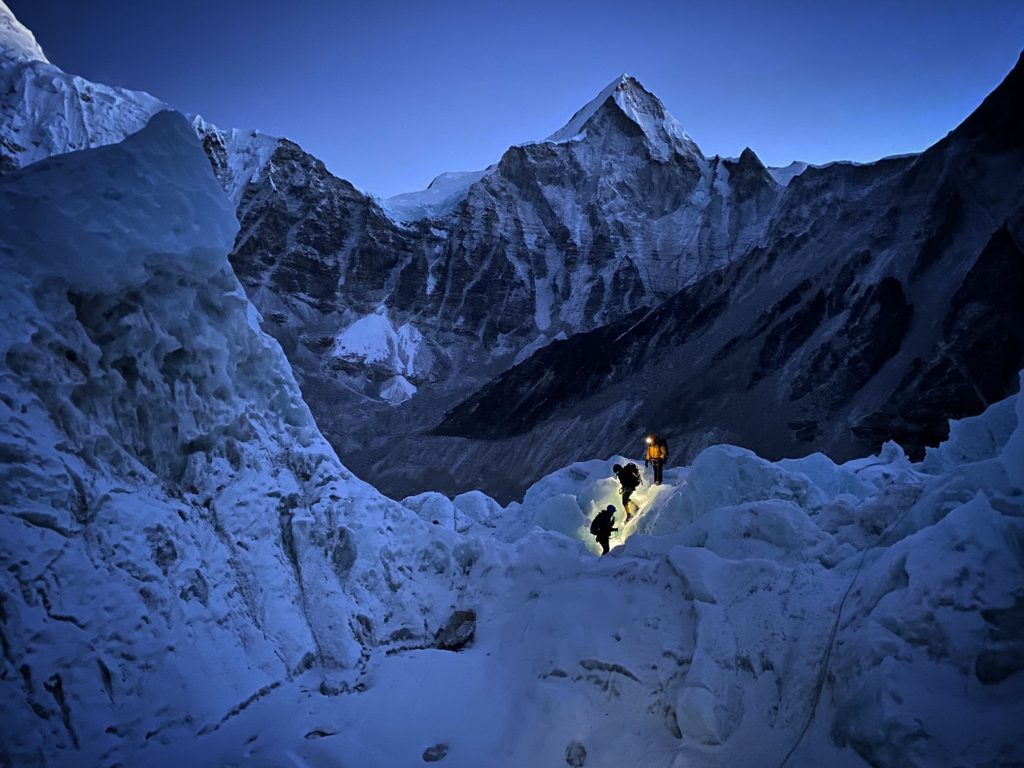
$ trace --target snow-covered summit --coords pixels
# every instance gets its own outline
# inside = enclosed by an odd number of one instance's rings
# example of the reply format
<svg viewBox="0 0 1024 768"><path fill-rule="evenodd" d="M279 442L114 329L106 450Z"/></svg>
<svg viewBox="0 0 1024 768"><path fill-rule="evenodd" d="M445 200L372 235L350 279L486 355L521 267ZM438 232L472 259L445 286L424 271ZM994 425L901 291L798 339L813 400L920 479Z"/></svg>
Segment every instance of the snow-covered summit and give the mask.
<svg viewBox="0 0 1024 768"><path fill-rule="evenodd" d="M700 155L700 150L681 125L666 109L659 99L644 88L637 79L627 74L623 74L603 89L596 97L575 113L565 126L548 137L545 141L557 143L576 140L583 137L592 120L606 108L616 107L643 131L656 158L664 160L676 153Z"/></svg>
<svg viewBox="0 0 1024 768"><path fill-rule="evenodd" d="M383 209L394 221L414 221L426 218L434 218L450 212L466 197L470 186L495 169L495 164L478 171L446 172L439 175L432 180L426 189L418 191L398 194L380 201Z"/></svg>
<svg viewBox="0 0 1024 768"><path fill-rule="evenodd" d="M217 177L232 203L237 207L247 184L265 168L281 142L280 138L262 133L256 130L222 129L207 121L199 114L192 117L193 129L200 138Z"/></svg>
<svg viewBox="0 0 1024 768"><path fill-rule="evenodd" d="M41 47L36 40L32 32L17 20L13 13L4 2L0 0L0 59L6 59L18 61L38 61L49 63Z"/></svg>

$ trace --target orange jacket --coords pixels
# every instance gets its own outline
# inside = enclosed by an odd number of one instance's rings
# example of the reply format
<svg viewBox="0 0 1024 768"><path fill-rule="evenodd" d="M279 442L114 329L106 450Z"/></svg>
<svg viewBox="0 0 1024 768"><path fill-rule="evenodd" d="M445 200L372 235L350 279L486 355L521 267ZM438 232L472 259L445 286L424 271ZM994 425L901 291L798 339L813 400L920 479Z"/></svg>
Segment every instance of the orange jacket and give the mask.
<svg viewBox="0 0 1024 768"><path fill-rule="evenodd" d="M668 449L666 441L660 438L656 438L652 443L648 445L645 457L645 460L650 461L659 460L666 461L668 457Z"/></svg>

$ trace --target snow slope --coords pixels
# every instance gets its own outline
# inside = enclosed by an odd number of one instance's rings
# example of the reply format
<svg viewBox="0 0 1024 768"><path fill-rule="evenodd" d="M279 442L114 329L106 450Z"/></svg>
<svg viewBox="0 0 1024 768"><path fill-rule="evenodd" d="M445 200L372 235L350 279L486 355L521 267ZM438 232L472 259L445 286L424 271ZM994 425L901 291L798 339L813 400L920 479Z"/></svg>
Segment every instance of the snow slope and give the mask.
<svg viewBox="0 0 1024 768"><path fill-rule="evenodd" d="M6 4L0 0L0 57L12 61L37 61L49 63L47 58L31 31L19 22L10 11Z"/></svg>
<svg viewBox="0 0 1024 768"><path fill-rule="evenodd" d="M649 143L656 158L667 162L676 152L701 156L698 148L676 119L665 110L663 104L655 97L644 89L637 80L627 74L623 74L603 89L596 97L575 113L566 125L548 137L545 142L557 143L583 139L592 120L608 103L614 103L643 133Z"/></svg>
<svg viewBox="0 0 1024 768"><path fill-rule="evenodd" d="M423 335L410 323L401 324L396 330L385 309L380 308L376 312L362 316L344 329L335 339L331 354L334 358L400 376L423 377L430 374L433 364L433 355L424 341Z"/></svg>
<svg viewBox="0 0 1024 768"><path fill-rule="evenodd" d="M443 173L434 178L425 190L394 195L380 202L383 209L395 222L410 221L439 217L451 212L466 198L469 188L496 167L492 165L483 171L449 172Z"/></svg>
<svg viewBox="0 0 1024 768"><path fill-rule="evenodd" d="M48 61L31 32L18 21L8 7L0 0L0 174L55 155L119 142L142 128L153 114L167 108L166 104L148 93L96 83L65 72ZM267 163L281 139L254 131L222 130L196 115L193 123L220 181L234 205L238 204L245 186Z"/></svg>
<svg viewBox="0 0 1024 768"><path fill-rule="evenodd" d="M608 611L637 634L627 638L620 628L611 660L625 668L608 674L609 710L616 711L618 695L627 698L623 711L668 711L676 758L638 760L641 765L777 765L792 747L791 765L1017 765L1024 757L1016 725L1024 714L1024 641L1017 630L1024 593L1022 474L1024 463L1024 401L1016 395L989 408L983 415L953 423L950 439L915 465L892 443L877 456L837 465L821 454L771 463L740 447L716 446L702 452L691 467L669 469L664 486L643 485L634 497L642 507L638 519L620 527L611 556L590 573L615 575L600 587L605 598L596 610L579 592L563 604L560 625L545 627L545 650L586 669L583 656L604 639L600 631L577 637L568 627L602 625L588 610ZM591 552L598 551L586 525L603 506L619 501L610 465L625 458L576 463L538 482L492 525L497 536L526 546L538 528L570 537ZM665 663L656 624L674 623L675 638L688 637L670 694L644 673ZM638 759L627 735L635 720L616 721L627 744L607 745L593 729L603 713L589 713L586 745L600 744L598 766ZM661 565L679 580L633 597L625 586ZM564 597L537 583L538 603ZM659 605L659 589L676 591L679 602ZM642 631L631 599L648 603ZM537 705L547 701L542 684L537 684Z"/></svg>

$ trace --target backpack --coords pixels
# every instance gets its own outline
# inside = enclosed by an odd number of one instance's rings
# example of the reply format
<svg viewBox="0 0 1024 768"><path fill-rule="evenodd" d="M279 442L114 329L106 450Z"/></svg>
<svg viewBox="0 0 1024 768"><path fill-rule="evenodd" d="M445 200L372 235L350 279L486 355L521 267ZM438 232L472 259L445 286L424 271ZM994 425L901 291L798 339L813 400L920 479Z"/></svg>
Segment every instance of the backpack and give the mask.
<svg viewBox="0 0 1024 768"><path fill-rule="evenodd" d="M641 484L641 477L639 469L635 463L630 462L625 466L625 475L632 480L632 486L635 488Z"/></svg>
<svg viewBox="0 0 1024 768"><path fill-rule="evenodd" d="M590 531L591 535L598 536L600 532L599 520L600 516L594 518L590 526Z"/></svg>

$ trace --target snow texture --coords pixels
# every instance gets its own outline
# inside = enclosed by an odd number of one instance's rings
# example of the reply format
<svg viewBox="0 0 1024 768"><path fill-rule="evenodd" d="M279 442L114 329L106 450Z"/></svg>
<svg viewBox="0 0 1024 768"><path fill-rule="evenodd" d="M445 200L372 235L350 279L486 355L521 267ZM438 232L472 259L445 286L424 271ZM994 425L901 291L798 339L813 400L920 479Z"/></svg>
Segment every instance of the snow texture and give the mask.
<svg viewBox="0 0 1024 768"><path fill-rule="evenodd" d="M768 167L767 171L778 184L784 187L788 186L793 179L803 173L810 165L801 161L795 161L784 167Z"/></svg>
<svg viewBox="0 0 1024 768"><path fill-rule="evenodd" d="M665 161L677 153L700 155L699 150L677 120L666 111L662 103L654 96L645 90L635 78L624 74L603 89L596 97L575 113L566 125L548 137L545 141L555 143L584 139L591 120L607 105L614 104L642 130L656 158Z"/></svg>
<svg viewBox="0 0 1024 768"><path fill-rule="evenodd" d="M440 217L452 211L467 197L469 189L472 185L494 170L496 166L492 165L481 171L453 172L442 173L433 180L425 190L398 194L380 201L382 208L392 220L398 222Z"/></svg>
<svg viewBox="0 0 1024 768"><path fill-rule="evenodd" d="M433 356L424 341L423 335L410 323L405 323L395 330L384 307L375 312L359 318L343 330L335 340L332 352L333 357L372 368L377 368L401 376L420 377L429 375L433 365Z"/></svg>
<svg viewBox="0 0 1024 768"><path fill-rule="evenodd" d="M73 151L116 143L141 129L155 113L167 109L167 105L148 93L96 83L64 72L49 62L30 31L17 20L4 3L0 0L0 172L27 165L45 158ZM234 205L238 205L246 184L266 166L281 140L255 131L221 130L198 115L193 118L193 127L202 139L222 185Z"/></svg>
<svg viewBox="0 0 1024 768"><path fill-rule="evenodd" d="M229 762L248 759L308 765L412 766L443 754L445 766L575 765L721 766L782 764L848 766L1017 765L1024 757L1015 727L1022 713L1024 649L1019 632L1022 518L1021 488L1010 480L1022 431L1016 396L961 424L925 464L914 465L891 443L879 455L838 465L819 454L773 464L730 445L708 448L690 468L669 469L663 486L652 486L649 469L637 495L640 516L626 525L620 518L611 556L599 558L585 525L597 510L619 500L610 465L627 457L573 464L535 483L521 502L501 508L477 492L450 499L432 492L402 502L435 531L454 529L472 556L461 604L475 610L474 639L458 654L425 647L371 660L355 694L326 698L316 693L316 672L285 684L196 746L151 751L169 765L182 756Z"/></svg>
<svg viewBox="0 0 1024 768"><path fill-rule="evenodd" d="M5 3L0 0L0 57L15 61L39 61L45 63L49 63L42 49L39 45L31 31L19 22Z"/></svg>
<svg viewBox="0 0 1024 768"><path fill-rule="evenodd" d="M456 564L454 533L430 527L347 472L317 430L279 346L265 335L226 259L238 224L188 121L166 111L121 144L54 157L0 178L0 353L4 361L0 381L0 621L4 686L0 687L0 762L12 765L140 764L142 750L196 743L259 699L316 666L326 690L343 690L360 674L365 650L400 643L425 646L448 619L464 566ZM405 563L429 563L429 572L405 567Z"/></svg>
<svg viewBox="0 0 1024 768"><path fill-rule="evenodd" d="M449 766L585 765L704 766L797 765L1011 766L1024 763L1018 725L1024 717L1024 400L1016 396L952 426L949 440L915 465L891 442L878 455L837 465L821 454L773 463L733 446L712 446L654 487L649 470L634 497L640 512L627 524L619 510L612 553L603 559L587 529L597 510L620 499L610 467L628 456L576 463L545 477L505 508L475 490L452 499L429 492L394 503L346 471L317 429L279 346L265 335L227 260L238 225L192 127L182 116L162 111L123 143L49 158L0 178L0 632L0 763L14 765L179 765L412 766L439 759ZM334 351L382 366L394 390L419 370L423 338L377 312L355 321L338 338ZM438 633L457 616L473 632L462 651L443 650ZM676 141L670 126L647 122L648 138ZM624 96L617 108L653 115Z"/></svg>

